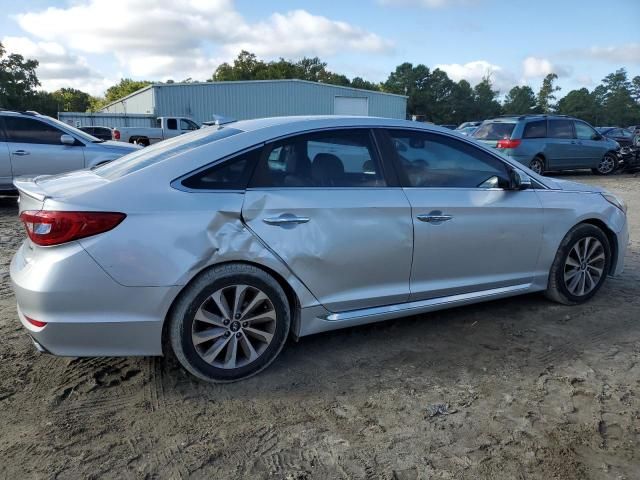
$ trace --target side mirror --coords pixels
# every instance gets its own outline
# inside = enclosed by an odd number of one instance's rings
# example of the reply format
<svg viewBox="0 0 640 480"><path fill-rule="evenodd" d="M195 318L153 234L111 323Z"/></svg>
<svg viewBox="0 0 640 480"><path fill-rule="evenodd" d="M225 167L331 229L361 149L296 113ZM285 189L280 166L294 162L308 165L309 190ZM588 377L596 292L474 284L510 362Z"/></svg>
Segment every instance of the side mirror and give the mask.
<svg viewBox="0 0 640 480"><path fill-rule="evenodd" d="M62 134L60 138L60 142L64 145L66 145L71 146L75 144L75 138L70 135L66 134Z"/></svg>
<svg viewBox="0 0 640 480"><path fill-rule="evenodd" d="M532 182L531 184L531 179L528 175L521 171L514 169L510 170L510 177L511 181L510 190L525 190L531 188Z"/></svg>
<svg viewBox="0 0 640 480"><path fill-rule="evenodd" d="M597 133L592 136L592 139L598 141L603 139L603 136L601 134Z"/></svg>

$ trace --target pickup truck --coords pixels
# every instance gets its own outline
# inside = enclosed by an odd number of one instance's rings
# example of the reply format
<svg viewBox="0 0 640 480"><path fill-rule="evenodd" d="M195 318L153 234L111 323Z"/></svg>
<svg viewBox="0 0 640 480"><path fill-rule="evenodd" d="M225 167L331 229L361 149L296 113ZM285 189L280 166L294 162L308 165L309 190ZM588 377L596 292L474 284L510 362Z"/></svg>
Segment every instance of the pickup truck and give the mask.
<svg viewBox="0 0 640 480"><path fill-rule="evenodd" d="M145 146L201 128L197 123L190 119L185 117L158 117L156 120L156 127L119 127L113 130L113 139L118 141L137 144L138 145Z"/></svg>

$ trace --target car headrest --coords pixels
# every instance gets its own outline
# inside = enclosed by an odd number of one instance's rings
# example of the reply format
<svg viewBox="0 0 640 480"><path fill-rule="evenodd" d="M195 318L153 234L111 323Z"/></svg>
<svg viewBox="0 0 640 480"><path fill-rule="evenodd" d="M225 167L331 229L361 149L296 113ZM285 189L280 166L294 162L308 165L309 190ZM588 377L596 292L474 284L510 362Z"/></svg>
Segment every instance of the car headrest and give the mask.
<svg viewBox="0 0 640 480"><path fill-rule="evenodd" d="M344 166L341 160L337 156L326 153L319 153L314 158L312 165L312 177L317 186L323 186L339 185L343 179L344 173Z"/></svg>

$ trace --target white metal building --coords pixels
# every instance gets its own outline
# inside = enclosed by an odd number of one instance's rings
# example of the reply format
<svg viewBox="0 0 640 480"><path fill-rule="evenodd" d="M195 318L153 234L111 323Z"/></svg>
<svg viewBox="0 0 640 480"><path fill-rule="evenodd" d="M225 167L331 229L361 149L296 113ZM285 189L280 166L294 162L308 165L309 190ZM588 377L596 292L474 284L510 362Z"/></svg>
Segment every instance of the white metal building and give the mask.
<svg viewBox="0 0 640 480"><path fill-rule="evenodd" d="M299 80L266 80L262 81L247 81L157 84L150 85L106 106L89 122L90 113L75 117L75 112L60 113L60 119L72 124L105 124L121 126L117 117L123 115L129 118L127 123L142 122L144 117L175 116L189 117L200 123L210 120L216 115L233 118L239 120L274 116L297 115L325 115L329 114L377 116L404 119L406 115L407 96L405 96Z"/></svg>

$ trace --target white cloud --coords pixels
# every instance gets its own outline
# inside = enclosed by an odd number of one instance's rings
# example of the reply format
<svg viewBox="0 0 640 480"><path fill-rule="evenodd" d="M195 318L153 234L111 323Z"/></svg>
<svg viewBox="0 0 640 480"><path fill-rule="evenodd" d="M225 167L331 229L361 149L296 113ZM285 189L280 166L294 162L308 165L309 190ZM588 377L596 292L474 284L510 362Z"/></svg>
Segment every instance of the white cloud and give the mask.
<svg viewBox="0 0 640 480"><path fill-rule="evenodd" d="M16 15L19 25L28 33L49 42L57 42L71 49L88 53L113 54L123 67L138 76L184 78L191 76L204 80L211 74L221 59L231 59L243 48L263 56L318 55L330 55L344 51L380 53L392 49L391 43L377 35L347 23L297 10L285 13L275 13L262 22L250 23L236 9L232 0L189 0L177 2L170 0L81 0L66 8L51 7L41 11ZM217 52L214 59L208 51Z"/></svg>
<svg viewBox="0 0 640 480"><path fill-rule="evenodd" d="M468 81L472 85L479 83L484 77L489 76L495 88L501 91L507 90L516 83L514 75L499 65L492 64L485 60L479 60L461 64L440 64L435 67L446 72L450 78L456 81L464 79Z"/></svg>
<svg viewBox="0 0 640 480"><path fill-rule="evenodd" d="M561 77L570 75L570 69L564 66L551 63L548 59L530 56L524 59L522 63L523 75L524 79L540 78L544 77L550 73L554 73Z"/></svg>
<svg viewBox="0 0 640 480"><path fill-rule="evenodd" d="M79 88L93 94L102 93L107 86L113 83L108 81L98 72L93 69L84 58L69 52L60 44L53 42L37 42L25 37L8 36L1 39L2 43L8 52L20 54L27 58L33 58L38 60L39 64L36 70L37 76L45 90L56 90L63 87Z"/></svg>

